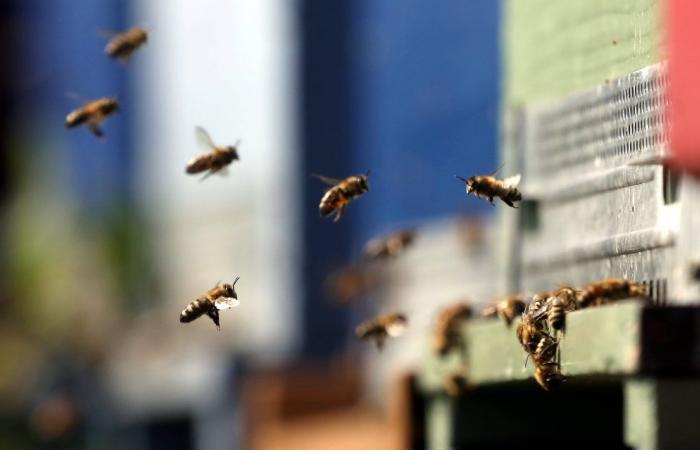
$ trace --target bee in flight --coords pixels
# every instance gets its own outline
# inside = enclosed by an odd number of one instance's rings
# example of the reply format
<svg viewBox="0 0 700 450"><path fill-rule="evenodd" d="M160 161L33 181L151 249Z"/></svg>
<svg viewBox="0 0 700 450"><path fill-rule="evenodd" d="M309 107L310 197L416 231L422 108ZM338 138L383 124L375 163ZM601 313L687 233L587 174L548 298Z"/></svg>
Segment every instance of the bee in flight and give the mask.
<svg viewBox="0 0 700 450"><path fill-rule="evenodd" d="M341 305L348 305L366 296L376 289L382 284L384 277L381 271L372 270L362 265L350 265L336 270L330 273L326 278L325 283L325 287L328 293Z"/></svg>
<svg viewBox="0 0 700 450"><path fill-rule="evenodd" d="M381 238L376 238L369 241L364 248L364 258L370 260L376 260L388 258L393 258L399 256L407 247L411 245L415 238L416 234L414 230L399 230Z"/></svg>
<svg viewBox="0 0 700 450"><path fill-rule="evenodd" d="M499 169L489 175L483 176L473 176L466 179L456 175L457 179L465 183L467 196L473 193L479 198L485 198L494 206L493 198L498 197L506 204L511 207L516 208L514 202L522 200L522 196L517 188L522 176L518 174L502 180L494 178Z"/></svg>
<svg viewBox="0 0 700 450"><path fill-rule="evenodd" d="M220 285L219 283L205 294L190 303L180 314L180 323L188 323L206 314L214 323L219 331L220 327L219 316L219 311L236 307L240 303L235 289L235 285L239 279L237 276L232 285L227 283Z"/></svg>
<svg viewBox="0 0 700 450"><path fill-rule="evenodd" d="M369 190L368 181L369 172L364 175L354 175L341 180L318 175L312 175L332 187L327 190L320 201L319 207L320 215L324 218L334 212L336 213L333 222L337 222L341 217L345 208L349 203Z"/></svg>
<svg viewBox="0 0 700 450"><path fill-rule="evenodd" d="M119 110L119 104L116 97L104 97L97 99L83 102L83 106L72 111L65 117L65 127L72 128L85 124L91 133L100 138L104 138L104 133L100 126L105 119Z"/></svg>
<svg viewBox="0 0 700 450"><path fill-rule="evenodd" d="M121 62L126 63L138 48L145 44L148 38L148 33L144 28L138 27L134 27L120 33L112 33L106 32L102 34L112 35L105 47L105 53L111 58L120 60Z"/></svg>
<svg viewBox="0 0 700 450"><path fill-rule="evenodd" d="M472 311L471 307L466 303L458 303L447 307L440 312L433 334L433 347L439 354L443 356L453 349L461 347L463 343L459 331L459 327L463 322L471 317Z"/></svg>
<svg viewBox="0 0 700 450"><path fill-rule="evenodd" d="M199 126L195 128L196 137L199 144L210 149L210 152L195 157L188 162L186 169L186 174L195 174L207 171L202 180L215 173L223 175L227 174L227 166L235 160L239 160L238 152L237 148L240 142L238 142L233 146L216 146L207 131L203 128Z"/></svg>
<svg viewBox="0 0 700 450"><path fill-rule="evenodd" d="M402 335L406 330L408 323L406 316L400 313L388 313L368 320L357 326L355 332L356 337L363 340L373 341L379 350L382 350L385 340L389 337L397 337Z"/></svg>

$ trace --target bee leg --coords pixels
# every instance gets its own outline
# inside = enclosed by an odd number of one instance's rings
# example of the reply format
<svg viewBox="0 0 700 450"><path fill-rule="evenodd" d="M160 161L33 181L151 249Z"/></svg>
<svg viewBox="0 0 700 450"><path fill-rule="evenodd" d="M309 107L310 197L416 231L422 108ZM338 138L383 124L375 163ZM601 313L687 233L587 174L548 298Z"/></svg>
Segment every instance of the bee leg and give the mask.
<svg viewBox="0 0 700 450"><path fill-rule="evenodd" d="M335 217L333 221L334 223L339 221L342 216L344 209L344 205L336 210L336 213Z"/></svg>
<svg viewBox="0 0 700 450"><path fill-rule="evenodd" d="M493 206L495 206L495 204L493 200L493 197L488 197L488 199L489 203Z"/></svg>
<svg viewBox="0 0 700 450"><path fill-rule="evenodd" d="M385 336L375 337L375 342L377 349L377 350L381 352L383 349L385 341Z"/></svg>
<svg viewBox="0 0 700 450"><path fill-rule="evenodd" d="M509 206L513 208L518 209L518 207L514 205L512 201L507 199L502 199L503 202Z"/></svg>
<svg viewBox="0 0 700 450"><path fill-rule="evenodd" d="M89 123L88 126L89 131L98 138L102 140L103 136L104 138L104 133L97 123Z"/></svg>
<svg viewBox="0 0 700 450"><path fill-rule="evenodd" d="M207 316L211 318L211 319L217 327L217 331L220 331L220 327L219 314L218 310L216 308L212 308L207 312Z"/></svg>
<svg viewBox="0 0 700 450"><path fill-rule="evenodd" d="M201 182L203 181L213 174L217 172L215 171L217 170L211 169L202 176L199 181Z"/></svg>

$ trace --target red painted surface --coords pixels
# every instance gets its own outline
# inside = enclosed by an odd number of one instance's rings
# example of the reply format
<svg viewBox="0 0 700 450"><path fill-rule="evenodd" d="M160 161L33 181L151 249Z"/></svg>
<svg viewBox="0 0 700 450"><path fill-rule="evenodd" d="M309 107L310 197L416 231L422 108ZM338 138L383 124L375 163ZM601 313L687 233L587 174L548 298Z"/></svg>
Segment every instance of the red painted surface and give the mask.
<svg viewBox="0 0 700 450"><path fill-rule="evenodd" d="M683 170L700 177L700 0L666 0L666 29L668 41L669 87L668 91L670 106L668 111L671 125L670 130L670 142L674 163Z"/></svg>

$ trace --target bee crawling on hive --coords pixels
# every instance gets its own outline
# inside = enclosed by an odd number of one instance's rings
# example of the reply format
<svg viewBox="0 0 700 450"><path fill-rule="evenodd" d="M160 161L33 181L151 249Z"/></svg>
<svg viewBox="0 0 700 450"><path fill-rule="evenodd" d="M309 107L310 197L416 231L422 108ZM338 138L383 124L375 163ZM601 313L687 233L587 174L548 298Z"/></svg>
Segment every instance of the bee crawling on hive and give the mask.
<svg viewBox="0 0 700 450"><path fill-rule="evenodd" d="M227 175L226 167L235 160L239 160L238 149L239 141L233 146L219 146L215 145L208 132L203 128L199 126L195 128L195 134L200 145L209 149L209 152L193 158L187 163L186 170L186 174L196 174L207 171L201 180L205 179L209 176L216 173L222 175Z"/></svg>
<svg viewBox="0 0 700 450"><path fill-rule="evenodd" d="M527 354L525 361L525 366L530 357L535 364L534 379L544 389L549 391L559 386L565 379L560 370L559 362L557 361L559 342L551 333L552 330L561 329L551 325L563 323L563 317L570 303L575 306L575 291L570 288L562 288L551 293L547 292L536 294L522 314L522 320L516 328L516 335L519 342Z"/></svg>
<svg viewBox="0 0 700 450"><path fill-rule="evenodd" d="M578 303L580 308L603 305L612 302L624 299L635 298L640 298L646 301L649 300L646 288L640 283L635 281L622 278L607 278L607 279L591 283L585 286L578 296Z"/></svg>
<svg viewBox="0 0 700 450"><path fill-rule="evenodd" d="M104 133L100 126L105 119L115 113L119 110L119 103L116 97L103 97L98 99L89 101L83 101L83 106L72 111L65 117L65 126L68 128L74 128L82 125L86 125L92 134L101 139L104 137Z"/></svg>
<svg viewBox="0 0 700 450"><path fill-rule="evenodd" d="M120 33L102 32L102 34L111 38L105 47L105 52L109 57L119 60L124 63L128 62L135 51L147 42L148 34L144 28L140 27L134 27Z"/></svg>
<svg viewBox="0 0 700 450"><path fill-rule="evenodd" d="M472 308L467 303L457 303L442 310L438 317L434 332L433 341L433 348L442 356L446 355L449 351L462 345L461 337L459 331L459 325L472 316Z"/></svg>
<svg viewBox="0 0 700 450"><path fill-rule="evenodd" d="M240 304L235 288L237 282L239 278L238 276L231 285L227 283L220 285L219 283L205 294L190 303L180 314L180 323L188 323L206 314L214 323L219 331L220 327L219 316L219 311L236 307Z"/></svg>
<svg viewBox="0 0 700 450"><path fill-rule="evenodd" d="M526 304L522 297L518 295L513 295L502 300L493 305L486 308L482 311L482 317L498 317L502 319L509 325L519 316L525 311Z"/></svg>
<svg viewBox="0 0 700 450"><path fill-rule="evenodd" d="M466 179L456 175L454 176L465 183L467 196L473 193L479 198L485 198L494 206L493 197L499 198L510 207L517 208L513 203L521 200L522 196L517 187L521 179L520 173L502 180L494 177L498 170L497 170L493 173L485 176L473 176Z"/></svg>
<svg viewBox="0 0 700 450"><path fill-rule="evenodd" d="M546 391L550 391L560 386L564 382L566 381L566 377L561 373L559 363L555 362L550 362L536 365L534 376L537 383Z"/></svg>
<svg viewBox="0 0 700 450"><path fill-rule="evenodd" d="M363 322L356 327L355 334L357 338L368 341L374 342L379 351L383 348L385 341L388 337L399 337L404 333L408 325L408 321L405 315L400 313L388 313L376 317Z"/></svg>
<svg viewBox="0 0 700 450"><path fill-rule="evenodd" d="M544 310L541 310L540 314L535 316L536 320L542 315L546 316L547 323L552 330L563 330L565 325L565 317L566 313L578 309L577 297L581 292L569 287L563 287L553 292L551 296L547 298Z"/></svg>
<svg viewBox="0 0 700 450"><path fill-rule="evenodd" d="M543 322L534 320L531 314L524 313L522 317L522 320L516 328L516 335L522 347L528 355L533 355L536 351L542 337L547 335Z"/></svg>
<svg viewBox="0 0 700 450"><path fill-rule="evenodd" d="M331 186L325 193L322 198L319 205L319 210L321 217L326 217L335 211L335 216L333 222L338 222L342 216L344 210L348 204L362 195L369 190L368 181L369 172L363 175L353 175L341 180L314 174L312 175L327 184Z"/></svg>
<svg viewBox="0 0 700 450"><path fill-rule="evenodd" d="M400 230L383 237L370 240L364 247L364 257L368 260L377 260L397 257L407 249L413 242L417 233L412 230Z"/></svg>

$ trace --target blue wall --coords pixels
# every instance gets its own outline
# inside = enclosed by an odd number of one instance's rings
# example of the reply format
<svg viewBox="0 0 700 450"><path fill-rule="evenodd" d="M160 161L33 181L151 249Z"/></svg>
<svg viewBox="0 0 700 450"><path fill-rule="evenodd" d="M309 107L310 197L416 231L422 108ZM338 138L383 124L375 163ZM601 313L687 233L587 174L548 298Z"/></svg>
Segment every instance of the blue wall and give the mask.
<svg viewBox="0 0 700 450"><path fill-rule="evenodd" d="M69 160L71 184L74 193L87 218L93 219L113 208L114 202L129 195L132 171L132 153L127 126L132 108L126 83L129 67L108 59L103 50L107 39L99 34L99 30L120 30L124 28L127 2L119 0L28 0L22 4L26 20L25 25L31 32L29 41L21 43L26 58L21 59L31 80L19 94L33 107L36 121L41 123L45 137L50 137L53 144L39 151L46 152L61 152L53 157ZM69 92L88 100L104 96L119 96L122 110L106 120L103 126L106 136L106 142L100 142L84 128L65 131L63 123L66 114L81 103L66 97Z"/></svg>
<svg viewBox="0 0 700 450"><path fill-rule="evenodd" d="M352 90L356 170L373 169L372 192L358 207L364 208L360 233L363 239L400 223L413 222L464 212L486 211L492 209L488 204L465 198L463 189L454 178L454 174L468 175L493 172L497 165L497 141L499 93L499 38L500 4L494 0L456 0L433 2L418 0L364 0L356 3L352 24Z"/></svg>
<svg viewBox="0 0 700 450"><path fill-rule="evenodd" d="M400 225L414 224L456 214L492 211L488 203L465 197L463 187L453 176L492 172L496 168L499 92L499 49L500 3L496 0L452 0L439 2L414 0L304 0L300 17L302 61L300 114L303 175L319 173L338 178L371 170L370 192L349 207L338 225L318 218L317 206L324 186L311 179L304 180L302 221L304 249L304 344L304 357L324 357L343 349L353 326L348 312L329 304L321 287L328 272L357 256L364 240Z"/></svg>

